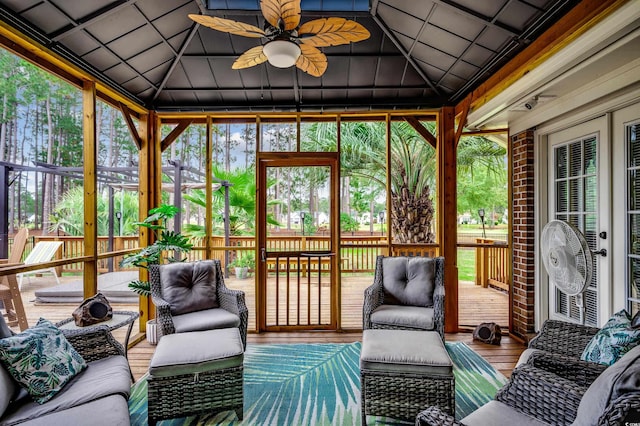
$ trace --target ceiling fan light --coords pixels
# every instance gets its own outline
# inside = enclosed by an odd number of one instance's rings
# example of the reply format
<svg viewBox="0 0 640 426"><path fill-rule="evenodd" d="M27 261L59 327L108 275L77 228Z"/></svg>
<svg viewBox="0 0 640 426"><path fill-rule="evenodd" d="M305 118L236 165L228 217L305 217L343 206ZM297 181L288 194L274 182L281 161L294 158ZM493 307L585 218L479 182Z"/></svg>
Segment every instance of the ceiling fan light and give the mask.
<svg viewBox="0 0 640 426"><path fill-rule="evenodd" d="M293 66L296 62L301 53L300 47L294 42L286 40L274 40L269 42L264 46L263 51L267 58L269 63L274 66L280 68L287 68Z"/></svg>

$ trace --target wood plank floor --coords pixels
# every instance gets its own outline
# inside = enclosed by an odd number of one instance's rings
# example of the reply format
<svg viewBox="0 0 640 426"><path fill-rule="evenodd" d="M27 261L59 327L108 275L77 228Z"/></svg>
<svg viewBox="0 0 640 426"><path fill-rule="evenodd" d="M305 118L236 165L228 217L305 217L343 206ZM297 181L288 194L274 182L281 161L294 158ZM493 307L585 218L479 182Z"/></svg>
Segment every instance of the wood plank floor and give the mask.
<svg viewBox="0 0 640 426"><path fill-rule="evenodd" d="M506 294L495 290L478 287L471 283L461 282L459 288L460 305L459 320L460 325L473 325L483 322L492 321L501 324L508 324L508 299ZM471 333L446 334L446 341L463 341L485 358L504 375L509 377L520 354L525 348L523 343L504 335L500 347L473 341ZM38 288L54 285L48 277L32 278L30 282L25 281L22 292L23 301L30 326L35 324L40 316L55 322L68 318L79 303L36 304L34 293ZM248 344L287 343L308 342L308 343L361 341L362 335L361 330L351 332L338 332L250 333L248 337ZM342 320L344 329L362 329L362 296L364 289L371 284L372 276L343 278L343 303ZM129 359L135 378L139 378L147 371L149 362L155 348L144 340L129 349ZM255 285L253 280L236 280L232 278L226 281L229 287L244 290L250 312L254 312L254 293ZM113 304L114 310L125 310L138 311L138 306L134 304ZM124 341L126 331L123 327L112 334L120 341ZM255 318L249 324L249 330L255 329ZM140 328L136 320L133 335ZM77 278L63 277L63 281Z"/></svg>

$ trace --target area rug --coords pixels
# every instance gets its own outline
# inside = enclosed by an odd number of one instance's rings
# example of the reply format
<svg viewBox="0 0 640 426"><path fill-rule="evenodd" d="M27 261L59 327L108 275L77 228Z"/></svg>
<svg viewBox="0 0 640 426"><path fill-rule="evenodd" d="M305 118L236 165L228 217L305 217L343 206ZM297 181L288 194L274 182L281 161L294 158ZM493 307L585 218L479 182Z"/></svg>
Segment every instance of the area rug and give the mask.
<svg viewBox="0 0 640 426"><path fill-rule="evenodd" d="M360 342L346 344L286 344L248 345L244 362L244 421L240 423L233 412L221 413L214 416L195 416L164 421L160 425L222 425L235 424L258 425L360 425L360 389L359 368ZM488 362L462 342L446 343L447 349L453 361L456 381L456 418L462 418L494 397L498 389L506 382L506 378L492 367ZM132 388L129 404L132 425L147 425L146 381L144 376ZM386 424L395 423L390 419L368 417L369 424Z"/></svg>

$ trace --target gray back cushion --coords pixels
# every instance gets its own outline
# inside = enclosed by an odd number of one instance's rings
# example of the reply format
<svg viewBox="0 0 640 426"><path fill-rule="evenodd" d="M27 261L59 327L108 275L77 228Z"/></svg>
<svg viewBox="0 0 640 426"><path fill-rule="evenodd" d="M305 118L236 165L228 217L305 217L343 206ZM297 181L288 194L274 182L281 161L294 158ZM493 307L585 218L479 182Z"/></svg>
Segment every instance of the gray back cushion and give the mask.
<svg viewBox="0 0 640 426"><path fill-rule="evenodd" d="M435 286L435 260L431 258L421 257L385 257L382 261L384 296L384 304L390 304L429 307L433 305L433 294Z"/></svg>
<svg viewBox="0 0 640 426"><path fill-rule="evenodd" d="M0 338L10 337L13 333L12 332L6 323L3 316L1 314L0 317Z"/></svg>
<svg viewBox="0 0 640 426"><path fill-rule="evenodd" d="M605 370L591 385L587 390L581 399L576 418L573 425L577 426L594 424L600 417L610 403L624 394L632 392L637 394L640 393L640 346L637 346L628 352L619 360Z"/></svg>
<svg viewBox="0 0 640 426"><path fill-rule="evenodd" d="M19 389L20 389L18 383L14 380L1 363L0 364L0 418L12 399L15 397ZM10 337L13 334L7 325L1 314L0 316L0 338Z"/></svg>
<svg viewBox="0 0 640 426"><path fill-rule="evenodd" d="M174 263L160 266L160 276L163 299L170 304L172 314L176 315L219 307L216 284L216 269L213 261L203 261L191 263Z"/></svg>

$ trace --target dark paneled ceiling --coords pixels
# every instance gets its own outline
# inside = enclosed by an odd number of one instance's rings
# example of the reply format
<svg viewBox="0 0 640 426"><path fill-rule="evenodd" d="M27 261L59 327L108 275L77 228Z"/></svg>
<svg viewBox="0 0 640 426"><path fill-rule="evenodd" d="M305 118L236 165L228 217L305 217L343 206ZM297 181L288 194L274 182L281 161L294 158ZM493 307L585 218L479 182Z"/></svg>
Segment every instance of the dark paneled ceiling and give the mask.
<svg viewBox="0 0 640 426"><path fill-rule="evenodd" d="M369 40L347 45L321 48L328 58L328 70L320 78L313 77L295 68L279 69L266 63L243 70L232 70L231 64L244 51L261 43L261 39L231 35L197 25L186 16L191 13L218 16L262 27L264 22L256 0L0 0L0 15L3 20L94 75L100 80L146 107L160 111L307 111L429 108L455 104L577 4L575 0L302 0L302 22L321 17L339 16L359 22L371 32Z"/></svg>

